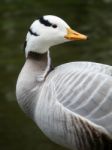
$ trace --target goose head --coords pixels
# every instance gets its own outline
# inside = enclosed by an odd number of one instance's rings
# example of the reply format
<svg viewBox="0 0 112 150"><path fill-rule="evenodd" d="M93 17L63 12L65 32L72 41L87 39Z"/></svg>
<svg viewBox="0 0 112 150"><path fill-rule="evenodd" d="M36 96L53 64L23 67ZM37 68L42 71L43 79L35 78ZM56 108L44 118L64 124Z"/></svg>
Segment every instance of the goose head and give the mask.
<svg viewBox="0 0 112 150"><path fill-rule="evenodd" d="M45 15L47 16L44 16L39 19L34 21L30 27L27 34L25 43L25 47L26 57L30 51L42 54L43 53L47 52L51 46L52 46L63 43L69 41L80 40L84 40L88 37L75 31L71 29L69 25L63 20L60 18L56 16L49 15Z"/></svg>

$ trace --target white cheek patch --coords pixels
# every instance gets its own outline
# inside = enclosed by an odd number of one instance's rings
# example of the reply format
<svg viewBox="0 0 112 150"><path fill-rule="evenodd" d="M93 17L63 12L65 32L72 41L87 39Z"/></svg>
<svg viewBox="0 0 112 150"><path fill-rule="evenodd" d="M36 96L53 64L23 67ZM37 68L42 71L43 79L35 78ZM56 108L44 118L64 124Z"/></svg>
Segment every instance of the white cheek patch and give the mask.
<svg viewBox="0 0 112 150"><path fill-rule="evenodd" d="M30 27L27 34L25 44L24 42L24 47L27 57L27 54L31 51L40 53L44 53L47 52L50 47L55 45L63 43L67 41L64 37L66 34L66 29L68 26L68 24L60 18L55 16L47 15L42 17L38 20L35 20Z"/></svg>
<svg viewBox="0 0 112 150"><path fill-rule="evenodd" d="M30 28L28 31L26 39L24 43L24 51L26 49L27 45L27 44L29 41L32 35L33 36L35 37L40 36L40 35L35 32Z"/></svg>

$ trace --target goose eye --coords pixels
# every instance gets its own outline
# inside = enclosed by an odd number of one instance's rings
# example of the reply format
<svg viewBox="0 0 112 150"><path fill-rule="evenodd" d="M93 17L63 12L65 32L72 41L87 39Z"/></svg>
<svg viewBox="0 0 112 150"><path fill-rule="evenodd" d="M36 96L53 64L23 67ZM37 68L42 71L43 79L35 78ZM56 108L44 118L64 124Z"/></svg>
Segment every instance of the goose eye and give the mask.
<svg viewBox="0 0 112 150"><path fill-rule="evenodd" d="M57 25L55 24L51 26L54 28L57 28Z"/></svg>

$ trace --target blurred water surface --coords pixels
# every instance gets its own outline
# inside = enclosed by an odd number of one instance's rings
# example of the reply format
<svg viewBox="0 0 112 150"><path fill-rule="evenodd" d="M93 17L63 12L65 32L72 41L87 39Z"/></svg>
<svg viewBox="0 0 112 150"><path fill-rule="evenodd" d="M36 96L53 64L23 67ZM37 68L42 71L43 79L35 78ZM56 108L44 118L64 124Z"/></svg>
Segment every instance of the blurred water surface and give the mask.
<svg viewBox="0 0 112 150"><path fill-rule="evenodd" d="M75 61L93 61L112 65L112 0L86 0L86 2L81 0L66 0L62 1L40 0L1 0L0 3L0 66L0 123L0 150L18 150L22 149L33 150L35 149L40 150L46 149L51 150L64 150L64 148L56 145L47 139L29 118L24 115L17 104L15 94L15 88L17 77L25 60L24 53L23 44L25 39L26 33L32 21L38 18L43 15L50 14L59 16L65 20L72 28L85 34L89 36L89 39L86 41L66 43L52 48L51 53L52 58L55 66L66 62Z"/></svg>

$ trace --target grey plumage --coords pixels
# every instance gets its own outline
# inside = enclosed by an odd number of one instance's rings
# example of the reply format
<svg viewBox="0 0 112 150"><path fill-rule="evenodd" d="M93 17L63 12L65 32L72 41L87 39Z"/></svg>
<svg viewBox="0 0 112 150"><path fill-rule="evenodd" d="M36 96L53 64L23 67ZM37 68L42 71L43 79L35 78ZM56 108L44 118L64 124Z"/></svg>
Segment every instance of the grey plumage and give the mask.
<svg viewBox="0 0 112 150"><path fill-rule="evenodd" d="M107 65L100 64L88 62L74 62L62 65L56 68L49 73L47 73L46 78L42 81L38 81L38 77L43 73L44 68L46 68L47 61L48 55L46 54L38 57L38 60L35 55L36 54L29 56L24 67L19 77L19 80L17 86L17 95L18 101L22 108L38 125L45 134L53 141L57 143L65 146L71 149L82 150L86 148L86 150L102 150L106 149L111 150L112 146L112 110L112 79L111 75L112 71L112 67Z"/></svg>
<svg viewBox="0 0 112 150"><path fill-rule="evenodd" d="M51 61L48 48L54 45L72 40L87 39L87 37L71 29L68 24L61 19L55 16L44 16L44 19L34 21L34 22L29 29L33 29L29 31L26 38L27 44L25 49L26 55L26 61L18 78L16 88L16 92L17 100L20 106L25 113L32 118L44 133L47 136L53 141L58 144L62 145L70 149L77 150L112 150L112 66L101 64L89 62L74 62L65 64L57 67L53 69L51 67ZM40 36L36 36L38 32Z"/></svg>

